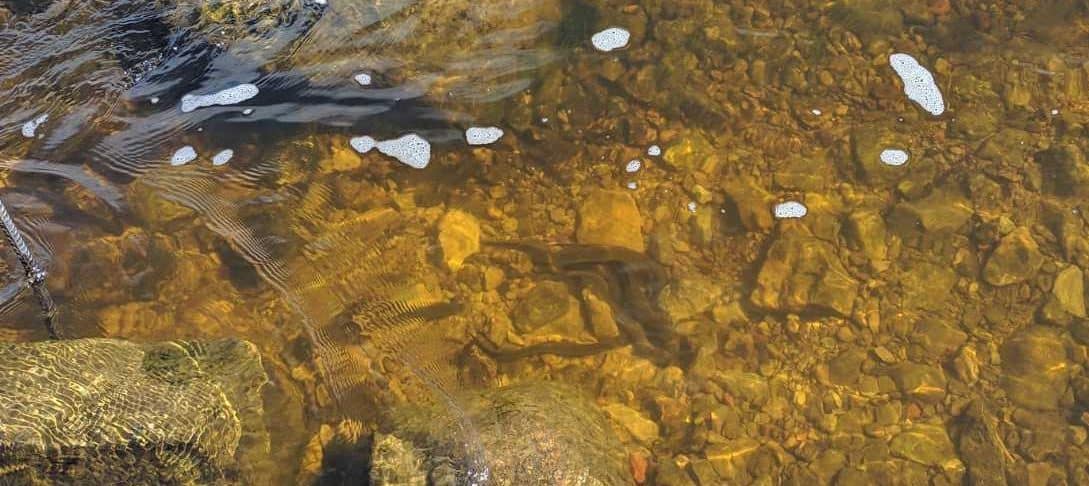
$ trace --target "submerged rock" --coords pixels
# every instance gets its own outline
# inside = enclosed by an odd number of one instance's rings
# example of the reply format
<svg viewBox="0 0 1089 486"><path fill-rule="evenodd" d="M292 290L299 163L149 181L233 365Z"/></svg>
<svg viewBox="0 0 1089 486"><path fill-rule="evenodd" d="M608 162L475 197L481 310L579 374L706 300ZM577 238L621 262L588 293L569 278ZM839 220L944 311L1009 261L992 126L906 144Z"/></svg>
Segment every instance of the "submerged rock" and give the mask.
<svg viewBox="0 0 1089 486"><path fill-rule="evenodd" d="M1058 408L1066 392L1072 363L1067 360L1066 343L1055 329L1036 326L1026 329L1008 339L1001 348L1002 366L1004 373L1002 385L1010 399L1016 404L1026 408L1037 410L1054 410Z"/></svg>
<svg viewBox="0 0 1089 486"><path fill-rule="evenodd" d="M1084 284L1084 275L1081 269L1076 266L1070 266L1063 270L1056 276L1052 291L1052 296L1060 309L1073 316L1083 318L1087 317L1086 310Z"/></svg>
<svg viewBox="0 0 1089 486"><path fill-rule="evenodd" d="M1026 281L1033 276L1042 264L1044 259L1037 244L1027 228L1018 228L1003 238L988 260L983 270L983 277L986 282L996 286L1004 286Z"/></svg>
<svg viewBox="0 0 1089 486"><path fill-rule="evenodd" d="M594 485L607 486L632 483L627 452L616 437L608 420L602 410L576 390L558 384L541 382L519 384L460 396L455 399L464 409L452 414L444 404L427 407L413 406L394 411L392 436L412 443L423 458L422 472L434 479L436 471L453 466L455 476L461 477L464 470L466 443L476 443L483 456L490 478L488 485ZM460 412L474 430L464 432L457 416ZM372 459L388 461L389 457L379 456Z"/></svg>
<svg viewBox="0 0 1089 486"><path fill-rule="evenodd" d="M894 437L889 444L889 449L892 455L922 464L926 466L935 466L948 470L963 469L963 465L957 456L952 441L943 426L919 423L912 426Z"/></svg>
<svg viewBox="0 0 1089 486"><path fill-rule="evenodd" d="M268 453L268 437L264 427L260 389L267 380L255 345L240 340L186 341L140 344L106 338L19 344L0 344L0 471L4 484L34 484L38 481L83 484L246 484L264 481L248 476L259 453Z"/></svg>
<svg viewBox="0 0 1089 486"><path fill-rule="evenodd" d="M642 219L635 201L629 192L598 189L592 191L581 203L578 210L578 226L575 238L582 244L617 246L627 248L641 253L646 249L642 229Z"/></svg>
<svg viewBox="0 0 1089 486"><path fill-rule="evenodd" d="M754 304L772 310L787 312L809 312L816 311L829 312L843 316L850 316L859 284L847 271L835 252L835 248L827 242L797 231L787 231L776 239L768 250L757 277L756 287L751 296Z"/></svg>
<svg viewBox="0 0 1089 486"><path fill-rule="evenodd" d="M457 209L447 212L439 222L438 229L438 240L442 251L444 263L452 270L458 270L467 258L480 250L481 229L479 223L475 217L468 213Z"/></svg>

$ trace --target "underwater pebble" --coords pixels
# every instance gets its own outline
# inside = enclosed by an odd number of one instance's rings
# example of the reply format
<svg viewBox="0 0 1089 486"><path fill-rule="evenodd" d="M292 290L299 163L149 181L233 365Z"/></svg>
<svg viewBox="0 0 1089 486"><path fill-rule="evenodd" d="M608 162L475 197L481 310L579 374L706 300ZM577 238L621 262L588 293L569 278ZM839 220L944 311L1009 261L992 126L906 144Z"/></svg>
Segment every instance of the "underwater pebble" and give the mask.
<svg viewBox="0 0 1089 486"><path fill-rule="evenodd" d="M372 81L372 76L367 73L361 73L354 76L354 80L359 84L363 86L367 86L371 85Z"/></svg>
<svg viewBox="0 0 1089 486"><path fill-rule="evenodd" d="M395 139L377 142L376 146L379 151L384 154L395 158L405 164L418 169L426 168L429 163L431 144L417 134L412 133Z"/></svg>
<svg viewBox="0 0 1089 486"><path fill-rule="evenodd" d="M29 138L35 138L37 128L48 120L48 114L43 114L34 119L24 123L21 130L23 136Z"/></svg>
<svg viewBox="0 0 1089 486"><path fill-rule="evenodd" d="M915 58L907 54L897 53L891 55L889 59L890 65L901 79L904 85L904 91L908 98L918 104L926 111L936 116L941 115L945 110L945 105L943 97L930 71L920 65Z"/></svg>
<svg viewBox="0 0 1089 486"><path fill-rule="evenodd" d="M213 166L218 166L223 165L230 161L234 154L233 150L229 149L224 149L213 156L212 160Z"/></svg>
<svg viewBox="0 0 1089 486"><path fill-rule="evenodd" d="M616 27L612 27L604 30L593 35L591 39L593 46L600 51L607 52L627 46L630 39L630 33L624 29Z"/></svg>
<svg viewBox="0 0 1089 486"><path fill-rule="evenodd" d="M491 126L493 127L470 127L465 132L465 138L469 145L487 145L496 142L504 135L504 131L497 127Z"/></svg>
<svg viewBox="0 0 1089 486"><path fill-rule="evenodd" d="M256 85L248 83L244 83L212 94L204 95L186 94L181 99L181 111L188 113L200 108L219 105L220 106L231 105L243 102L254 97L260 92Z"/></svg>
<svg viewBox="0 0 1089 486"><path fill-rule="evenodd" d="M906 151L898 149L885 149L880 153L879 157L882 163L891 166L901 166L907 163L909 156Z"/></svg>
<svg viewBox="0 0 1089 486"><path fill-rule="evenodd" d="M171 165L176 166L184 165L196 159L197 154L193 147L187 145L177 150L172 156L170 161Z"/></svg>
<svg viewBox="0 0 1089 486"><path fill-rule="evenodd" d="M779 219L800 218L805 216L808 211L806 206L799 202L795 201L787 201L775 205L774 210L774 214L775 218Z"/></svg>
<svg viewBox="0 0 1089 486"><path fill-rule="evenodd" d="M660 146L656 145L651 145L647 150L647 155L656 157L661 155L662 154L662 150Z"/></svg>
<svg viewBox="0 0 1089 486"><path fill-rule="evenodd" d="M357 137L353 137L349 143L352 148L361 154L367 153L375 147L377 143L375 139L369 136L361 136Z"/></svg>
<svg viewBox="0 0 1089 486"><path fill-rule="evenodd" d="M640 160L634 159L627 163L626 168L625 166L625 171L629 173L633 173L639 171L642 165Z"/></svg>

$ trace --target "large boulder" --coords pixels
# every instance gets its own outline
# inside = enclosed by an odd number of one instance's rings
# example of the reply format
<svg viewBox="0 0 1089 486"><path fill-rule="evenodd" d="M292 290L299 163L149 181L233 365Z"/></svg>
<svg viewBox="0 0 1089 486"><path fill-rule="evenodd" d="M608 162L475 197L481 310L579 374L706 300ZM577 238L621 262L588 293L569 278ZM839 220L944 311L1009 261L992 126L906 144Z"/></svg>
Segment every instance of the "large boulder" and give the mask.
<svg viewBox="0 0 1089 486"><path fill-rule="evenodd" d="M240 340L182 341L142 344L110 339L85 339L32 343L0 343L0 471L17 485L39 481L78 484L225 484L256 482L253 461L267 453L269 445L262 418L263 410L259 389L267 381L256 346Z"/></svg>

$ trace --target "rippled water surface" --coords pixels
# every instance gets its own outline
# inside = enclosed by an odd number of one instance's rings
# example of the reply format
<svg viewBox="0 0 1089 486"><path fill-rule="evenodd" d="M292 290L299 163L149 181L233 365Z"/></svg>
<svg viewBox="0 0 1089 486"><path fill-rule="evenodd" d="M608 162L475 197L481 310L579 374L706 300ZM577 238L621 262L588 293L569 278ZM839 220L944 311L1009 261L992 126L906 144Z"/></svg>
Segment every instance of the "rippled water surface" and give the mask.
<svg viewBox="0 0 1089 486"><path fill-rule="evenodd" d="M1082 0L611 1L527 0L167 0L133 1L0 0L0 198L44 271L61 338L110 337L138 342L236 337L256 344L269 382L262 388L264 445L213 477L246 484L1089 484L1089 318L1086 295L1089 248L1089 2ZM0 342L47 340L39 305L11 248L0 284Z"/></svg>

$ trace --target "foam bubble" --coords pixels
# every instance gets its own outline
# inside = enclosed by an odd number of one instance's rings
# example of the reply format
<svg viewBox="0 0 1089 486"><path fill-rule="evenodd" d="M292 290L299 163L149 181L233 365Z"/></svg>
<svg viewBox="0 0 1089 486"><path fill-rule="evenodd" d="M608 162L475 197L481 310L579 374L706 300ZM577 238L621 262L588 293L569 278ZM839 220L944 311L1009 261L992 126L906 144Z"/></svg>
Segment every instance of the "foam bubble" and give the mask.
<svg viewBox="0 0 1089 486"><path fill-rule="evenodd" d="M945 110L945 103L942 95L931 73L918 63L916 59L907 54L897 53L891 55L889 59L890 65L901 79L904 85L904 91L908 98L916 103L926 111L936 116L941 115Z"/></svg>
<svg viewBox="0 0 1089 486"><path fill-rule="evenodd" d="M632 182L628 182L626 185L627 188L631 190L636 190L637 188L637 183L633 181Z"/></svg>
<svg viewBox="0 0 1089 486"><path fill-rule="evenodd" d="M693 201L690 201L686 206L689 212L694 213L697 211L697 203Z"/></svg>
<svg viewBox="0 0 1089 486"><path fill-rule="evenodd" d="M804 217L808 211L807 207L801 203L796 201L787 201L775 205L774 210L774 216L778 219L787 219Z"/></svg>
<svg viewBox="0 0 1089 486"><path fill-rule="evenodd" d="M504 131L497 127L491 126L489 127L470 127L465 132L465 137L469 145L486 145L491 144L497 141L504 135Z"/></svg>
<svg viewBox="0 0 1089 486"><path fill-rule="evenodd" d="M36 135L36 131L41 124L45 123L48 119L48 114L44 114L24 123L21 130L23 136L27 138L34 138Z"/></svg>
<svg viewBox="0 0 1089 486"><path fill-rule="evenodd" d="M160 98L156 96L152 96L149 100L151 104L158 104L160 100Z"/></svg>
<svg viewBox="0 0 1089 486"><path fill-rule="evenodd" d="M382 153L395 158L405 164L418 169L426 168L429 163L430 157L430 143L415 133L410 133L399 138L390 140L381 141L376 144L376 148Z"/></svg>
<svg viewBox="0 0 1089 486"><path fill-rule="evenodd" d="M647 155L656 157L661 155L662 154L662 150L660 146L656 145L651 145L647 150Z"/></svg>
<svg viewBox="0 0 1089 486"><path fill-rule="evenodd" d="M375 148L377 143L375 139L369 136L360 136L358 137L353 137L349 142L350 146L359 153L362 154L366 153Z"/></svg>
<svg viewBox="0 0 1089 486"><path fill-rule="evenodd" d="M881 152L879 157L881 162L890 166L901 166L907 163L909 155L906 151L899 149L886 149Z"/></svg>
<svg viewBox="0 0 1089 486"><path fill-rule="evenodd" d="M599 32L593 35L591 39L593 46L600 51L607 52L627 46L630 39L630 34L627 30L617 27L612 27Z"/></svg>
<svg viewBox="0 0 1089 486"><path fill-rule="evenodd" d="M220 166L225 164L230 161L234 154L233 150L229 149L224 149L213 156L212 160L213 166Z"/></svg>
<svg viewBox="0 0 1089 486"><path fill-rule="evenodd" d="M186 94L181 99L181 111L188 113L200 108L212 106L222 106L231 105L243 102L253 98L259 93L259 89L255 84L245 83L207 95Z"/></svg>
<svg viewBox="0 0 1089 486"><path fill-rule="evenodd" d="M255 111L251 108L246 108L248 109L244 109L242 113L243 115L248 116L250 115Z"/></svg>
<svg viewBox="0 0 1089 486"><path fill-rule="evenodd" d="M629 161L625 167L625 171L629 173L633 173L639 171L642 166L641 161L637 159L632 159L634 160Z"/></svg>
<svg viewBox="0 0 1089 486"><path fill-rule="evenodd" d="M814 108L815 109L810 110L811 113L816 116L821 116L823 112L822 111L822 110Z"/></svg>
<svg viewBox="0 0 1089 486"><path fill-rule="evenodd" d="M170 161L171 165L176 166L184 165L196 159L197 154L193 147L187 145L177 150L172 156Z"/></svg>
<svg viewBox="0 0 1089 486"><path fill-rule="evenodd" d="M353 79L359 84L363 86L367 86L371 85L372 81L372 76L367 73L362 73L355 75Z"/></svg>

